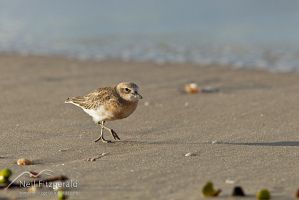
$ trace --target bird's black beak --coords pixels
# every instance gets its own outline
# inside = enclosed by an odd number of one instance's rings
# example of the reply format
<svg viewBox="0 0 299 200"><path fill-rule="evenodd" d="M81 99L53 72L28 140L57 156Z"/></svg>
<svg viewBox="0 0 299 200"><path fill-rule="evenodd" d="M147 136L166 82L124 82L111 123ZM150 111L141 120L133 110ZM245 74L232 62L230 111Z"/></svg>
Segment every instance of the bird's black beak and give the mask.
<svg viewBox="0 0 299 200"><path fill-rule="evenodd" d="M140 99L144 98L137 92L135 92L135 96Z"/></svg>

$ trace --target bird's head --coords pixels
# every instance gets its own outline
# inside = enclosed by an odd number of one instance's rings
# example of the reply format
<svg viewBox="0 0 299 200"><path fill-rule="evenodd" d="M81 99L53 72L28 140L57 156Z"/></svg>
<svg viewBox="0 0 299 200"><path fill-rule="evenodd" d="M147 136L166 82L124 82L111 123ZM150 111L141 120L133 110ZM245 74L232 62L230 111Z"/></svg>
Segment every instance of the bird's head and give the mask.
<svg viewBox="0 0 299 200"><path fill-rule="evenodd" d="M123 83L120 83L116 86L116 90L120 96L121 97L127 101L133 102L137 102L140 99L142 99L142 97L139 93L139 88L135 83L125 82L121 82Z"/></svg>

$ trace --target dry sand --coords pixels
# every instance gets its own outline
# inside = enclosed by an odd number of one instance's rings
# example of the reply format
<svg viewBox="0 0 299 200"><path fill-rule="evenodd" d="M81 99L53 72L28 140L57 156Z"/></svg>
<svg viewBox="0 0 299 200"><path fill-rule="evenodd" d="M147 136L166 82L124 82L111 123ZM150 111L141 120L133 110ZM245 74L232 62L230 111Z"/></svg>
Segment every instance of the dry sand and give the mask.
<svg viewBox="0 0 299 200"><path fill-rule="evenodd" d="M214 66L201 66L189 64L169 64L159 65L151 63L137 63L114 61L81 61L57 57L2 55L0 59L0 85L1 93L0 104L1 108L0 123L1 138L0 155L1 168L7 167L12 169L14 173L13 178L25 170L39 171L45 169L50 169L58 175L62 173L78 183L78 188L72 190L71 199L203 199L200 191L204 183L210 180L223 190L219 199L227 199L234 185L241 185L253 200L257 190L266 187L271 191L274 199L292 199L299 185L298 167L299 163L299 74L276 74L259 71L230 69L226 67ZM126 119L107 124L117 131L122 141L111 144L96 143L92 141L99 136L99 129L86 114L76 107L63 103L67 97L84 94L98 87L116 84L121 81L133 81L140 85L144 98L134 114ZM181 89L185 83L193 80L201 86L210 86L220 88L219 93L189 95L183 94ZM53 199L55 195L27 194L25 190L14 190L7 192L0 192L0 197L12 197L24 199ZM35 165L22 167L16 165L15 161L22 156L35 161ZM84 161L105 152L109 154L93 162ZM196 156L184 157L188 152L196 153ZM228 184L225 180L234 180L236 184Z"/></svg>

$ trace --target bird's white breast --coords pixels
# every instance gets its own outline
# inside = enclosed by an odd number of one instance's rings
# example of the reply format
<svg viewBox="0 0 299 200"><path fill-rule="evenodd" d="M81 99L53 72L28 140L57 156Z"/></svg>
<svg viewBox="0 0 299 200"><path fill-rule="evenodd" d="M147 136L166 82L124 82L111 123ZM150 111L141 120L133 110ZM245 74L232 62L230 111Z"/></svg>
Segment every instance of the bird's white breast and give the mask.
<svg viewBox="0 0 299 200"><path fill-rule="evenodd" d="M83 109L85 112L93 118L94 122L98 123L99 122L110 118L114 115L112 113L107 110L106 110L104 106L101 106L96 109Z"/></svg>

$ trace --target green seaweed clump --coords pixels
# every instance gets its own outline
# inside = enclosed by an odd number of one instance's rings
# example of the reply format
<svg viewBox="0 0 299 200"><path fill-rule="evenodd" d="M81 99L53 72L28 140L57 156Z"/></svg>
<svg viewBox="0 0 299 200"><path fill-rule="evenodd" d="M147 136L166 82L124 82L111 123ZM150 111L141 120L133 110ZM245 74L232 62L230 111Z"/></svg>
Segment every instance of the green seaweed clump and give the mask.
<svg viewBox="0 0 299 200"><path fill-rule="evenodd" d="M271 196L270 197L270 193L267 189L263 189L259 191L256 196L257 198L257 200L270 200Z"/></svg>
<svg viewBox="0 0 299 200"><path fill-rule="evenodd" d="M216 190L214 187L212 182L207 182L202 189L202 194L206 197L214 197L218 196L221 192L221 190L220 189Z"/></svg>
<svg viewBox="0 0 299 200"><path fill-rule="evenodd" d="M62 190L61 190L60 190L57 192L58 200L65 200L69 197L66 195L65 194Z"/></svg>
<svg viewBox="0 0 299 200"><path fill-rule="evenodd" d="M0 184L7 184L9 183L9 179L12 174L12 171L10 169L6 168L4 170L3 168L0 172Z"/></svg>

